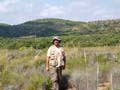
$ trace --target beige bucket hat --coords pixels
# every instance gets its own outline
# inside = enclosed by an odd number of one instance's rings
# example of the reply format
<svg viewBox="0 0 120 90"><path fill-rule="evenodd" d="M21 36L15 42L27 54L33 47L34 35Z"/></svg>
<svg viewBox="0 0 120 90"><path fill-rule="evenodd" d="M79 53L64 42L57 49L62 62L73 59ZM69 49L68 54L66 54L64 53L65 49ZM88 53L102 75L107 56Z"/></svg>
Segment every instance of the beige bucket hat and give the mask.
<svg viewBox="0 0 120 90"><path fill-rule="evenodd" d="M61 42L61 38L60 40L59 36L54 36L52 42L52 44L55 40L59 40L57 41Z"/></svg>

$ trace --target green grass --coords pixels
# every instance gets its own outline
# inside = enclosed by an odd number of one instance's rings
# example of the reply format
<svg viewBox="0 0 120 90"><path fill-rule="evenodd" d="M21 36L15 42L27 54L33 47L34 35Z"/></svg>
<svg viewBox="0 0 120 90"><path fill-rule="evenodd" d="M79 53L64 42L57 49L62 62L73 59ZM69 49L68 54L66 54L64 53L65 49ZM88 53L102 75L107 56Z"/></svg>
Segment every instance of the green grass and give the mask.
<svg viewBox="0 0 120 90"><path fill-rule="evenodd" d="M0 68L1 69L0 74L0 88L1 90L6 86L10 85L19 86L21 87L21 90L37 90L41 88L43 83L44 83L45 81L50 89L51 83L51 82L48 77L43 71L44 67L43 68L41 72L42 65L44 64L46 58L47 48L46 48L41 51L37 52L38 53L40 54L40 59L36 60L34 60L34 56L36 55L36 50L32 48L21 48L23 49L15 50L7 50L7 53L13 54L15 51L16 56L9 61L6 58L6 50L1 50L0 55L1 57L0 62L1 67ZM93 63L93 65L90 65L90 60L93 60L91 55L93 51L95 52L99 52L104 53L104 51L109 50L110 53L116 53L117 60L120 59L118 46L114 47L101 47L83 48L77 47L71 48L65 47L66 54L67 58L66 68L64 72L66 74L67 74L71 75L73 72L78 70L79 71L78 73L83 71L86 72L86 68L89 73L92 72L96 72L96 63ZM107 72L110 70L114 67L120 66L119 63L113 60L114 61L109 61L108 56L107 58L105 54L101 54L96 56L95 62L99 61L99 67L102 72ZM86 62L84 56L83 51L85 51L87 56L86 57ZM2 67L4 68L1 68Z"/></svg>

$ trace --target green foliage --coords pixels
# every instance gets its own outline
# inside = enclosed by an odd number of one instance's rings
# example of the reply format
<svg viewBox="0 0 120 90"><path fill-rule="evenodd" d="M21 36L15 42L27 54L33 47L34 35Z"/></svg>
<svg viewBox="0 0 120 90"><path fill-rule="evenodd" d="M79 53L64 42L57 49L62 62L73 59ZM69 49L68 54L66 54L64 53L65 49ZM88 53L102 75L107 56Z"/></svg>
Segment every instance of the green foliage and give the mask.
<svg viewBox="0 0 120 90"><path fill-rule="evenodd" d="M19 88L21 90L40 90L41 88L43 83L46 82L50 88L51 84L50 86L50 81L46 81L48 80L48 77L42 73L40 72L43 72L39 70L41 66L43 63L43 61L35 62L34 62L35 60L33 58L35 54L35 49L31 48L21 48L18 50L7 50L9 51L4 50L0 51L0 55L2 58L0 60L1 64L0 65L0 69L3 69L0 72L0 90L2 90L6 87L7 88L9 88L10 85L15 88ZM15 53L15 57L10 59L10 61L5 59L5 58L2 57L9 57L5 55L7 54L6 53L10 55L13 55L11 54ZM42 60L43 60L43 58L39 58ZM1 67L4 66L4 68Z"/></svg>
<svg viewBox="0 0 120 90"><path fill-rule="evenodd" d="M11 26L9 24L1 23L0 22L0 26Z"/></svg>
<svg viewBox="0 0 120 90"><path fill-rule="evenodd" d="M95 22L75 22L67 20L55 19L39 19L41 20L36 20L28 22L18 25L12 25L14 26L0 24L0 49L2 50L7 48L10 53L10 55L15 57L12 57L9 61L9 54L7 58L7 56L6 51L2 52L0 52L1 59L0 57L1 66L3 66L0 71L0 89L3 90L3 87L9 85L21 86L22 90L36 90L40 89L43 83L46 82L48 89L49 90L50 90L51 85L51 81L43 74L43 70L40 72L38 68L42 68L48 47L51 45L52 38L51 36L57 35L61 36L62 41L62 45L70 49L75 47L79 50L73 51L69 51L68 49L68 52L72 52L72 54L68 55L67 58L66 72L72 73L73 70L83 69L88 68L88 72L91 67L88 65L89 55L86 62L84 56L80 54L79 48L84 47L111 46L115 46L120 44L120 27L119 29L120 24L120 20L97 21ZM98 63L99 62L100 66L100 70L104 73L110 72L109 71L111 62L108 63L108 58L103 55L99 55L97 58ZM40 60L38 61L33 61L33 57L34 57L36 53L36 49L42 50L42 53L40 53ZM15 52L15 56L14 56L13 49L17 49L23 53L16 52L18 53ZM120 62L119 60L120 56L120 52L117 52L117 61Z"/></svg>
<svg viewBox="0 0 120 90"><path fill-rule="evenodd" d="M37 69L40 65L41 65L45 63L44 60L39 60L35 62L34 65Z"/></svg>
<svg viewBox="0 0 120 90"><path fill-rule="evenodd" d="M120 39L120 32L118 33L114 33L102 34L86 35L81 35L77 36L75 35L65 36L61 36L62 40L62 45L66 46L67 47L90 47L105 46L114 46L119 44L120 42L119 37ZM22 47L26 48L25 47L29 48L30 47L38 49L48 48L52 43L51 44L52 38L53 37L47 37L31 38L23 38L25 39L14 38L10 39L12 38L2 38L1 36L0 41L0 48L3 49L1 48L15 49L24 48Z"/></svg>
<svg viewBox="0 0 120 90"><path fill-rule="evenodd" d="M6 56L6 50L1 50L0 55L2 58L2 59L0 58L1 65L4 65L4 67L2 71L0 71L0 89L2 90L6 87L10 87L8 86L11 85L16 88L16 87L20 90L40 90L44 82L46 86L47 85L48 90L50 90L51 86L51 81L48 77L47 74L49 73L45 72L44 71L44 61L43 61L45 58L47 50L46 48L41 50L40 55L40 61L36 61L32 59L35 55L35 53L37 50L30 47L31 48L26 48L24 47L17 50L8 50L7 53L11 53L15 52L16 57L13 58L9 61L8 61L4 58L8 56ZM102 54L102 55L98 55L94 60L94 56L92 56L93 53L94 55L94 52L92 52L92 48L84 48L76 47L72 48L70 47L66 47L66 53L67 57L66 68L64 72L66 76L66 74L72 76L73 73L74 75L74 72L77 72L74 77L76 78L79 77L79 79L83 77L80 75L83 75L85 79L83 80L86 80L86 71L92 75L95 80L96 77L96 63L98 60L99 64L100 74L101 72L104 74L109 73L109 70L113 70L110 68L111 64L116 64L112 67L119 65L117 63L113 61L109 61L108 57L105 57L107 56L103 54L105 52L101 50L103 50L103 49L107 50L109 49L107 48L99 48L99 51L97 47L93 49L93 51L97 52L101 51L103 52ZM119 49L118 49L115 47L111 47L113 48L108 48L113 50L111 50L112 52L115 48L117 51L116 52L118 56L119 54ZM86 50L86 60L83 54L83 50ZM91 55L92 57L92 59L91 59ZM119 59L119 58L120 57L116 58ZM91 76L88 77L91 78ZM96 85L95 82L94 85ZM61 37L64 38L66 37ZM94 72L95 72L95 73L91 73ZM21 55L22 53L22 57ZM91 60L91 62L89 61ZM90 63L92 62L92 64ZM70 78L71 80L71 77Z"/></svg>
<svg viewBox="0 0 120 90"><path fill-rule="evenodd" d="M120 63L120 58L119 60L120 56L120 52L118 52L117 55L117 60L116 61Z"/></svg>
<svg viewBox="0 0 120 90"><path fill-rule="evenodd" d="M58 19L37 19L39 20L35 20L23 23L24 24L14 25L11 26L11 25L0 24L0 36L5 37L12 37L10 38L17 37L23 37L28 36L33 37L40 36L38 37L48 36L61 35L59 36L72 35L83 35L100 34L116 33L120 32L120 27L119 29L120 22L119 18L118 20L109 20L103 21L87 22L77 22L68 20Z"/></svg>
<svg viewBox="0 0 120 90"><path fill-rule="evenodd" d="M120 30L119 26L120 24L120 20L112 20L89 22L88 23L84 22L76 22L67 20L57 19L37 19L39 20L35 20L24 23L23 24L10 26L11 25L5 25L1 24L0 27L0 48L17 49L24 47L31 47L39 49L45 48L50 46L51 44L51 37L49 36L53 36L58 35L62 37L62 41L64 46L73 47L75 46L80 47L87 47L106 46L114 46L120 43L120 39L119 41L120 35ZM9 38L2 38L4 37L11 37Z"/></svg>
<svg viewBox="0 0 120 90"><path fill-rule="evenodd" d="M85 63L84 57L78 57L80 56L74 57L73 55L73 59L70 59L67 63L68 66L65 68L69 68L71 70L77 68L75 69L80 68L78 69L82 68L85 68L86 61ZM74 67L74 68L73 69L73 67Z"/></svg>
<svg viewBox="0 0 120 90"><path fill-rule="evenodd" d="M103 65L107 63L108 59L108 58L103 55L99 55L98 57L97 55L97 60L100 64L104 64Z"/></svg>
<svg viewBox="0 0 120 90"><path fill-rule="evenodd" d="M2 70L4 71L0 72L0 81L3 85L6 84L10 83L10 73L6 70Z"/></svg>

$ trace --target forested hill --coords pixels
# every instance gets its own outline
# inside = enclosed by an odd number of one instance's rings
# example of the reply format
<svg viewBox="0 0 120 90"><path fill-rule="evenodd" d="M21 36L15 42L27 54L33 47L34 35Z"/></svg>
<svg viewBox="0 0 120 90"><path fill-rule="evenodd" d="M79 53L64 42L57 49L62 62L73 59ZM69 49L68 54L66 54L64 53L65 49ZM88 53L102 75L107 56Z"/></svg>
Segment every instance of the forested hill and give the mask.
<svg viewBox="0 0 120 90"><path fill-rule="evenodd" d="M67 20L59 19L40 19L36 20L30 21L17 25L9 25L0 23L0 37L14 37L31 36L45 36L62 35L73 35L71 34L78 35L83 35L98 34L102 34L115 33L119 33L120 31L120 19L114 20L95 21L93 22L80 22Z"/></svg>

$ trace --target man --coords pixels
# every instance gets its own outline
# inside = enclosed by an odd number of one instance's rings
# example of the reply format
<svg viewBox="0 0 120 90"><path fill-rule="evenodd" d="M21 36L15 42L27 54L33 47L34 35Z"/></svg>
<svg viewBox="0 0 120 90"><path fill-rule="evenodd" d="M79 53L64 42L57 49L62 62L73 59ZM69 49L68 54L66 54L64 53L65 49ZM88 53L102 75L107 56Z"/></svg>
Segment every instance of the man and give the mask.
<svg viewBox="0 0 120 90"><path fill-rule="evenodd" d="M52 90L58 90L61 88L59 86L62 75L62 70L65 69L66 59L64 50L62 46L60 46L61 39L57 36L55 37L53 37L52 43L53 45L49 47L51 48L49 48L47 53L46 66L46 70L50 72L50 78L52 82Z"/></svg>

